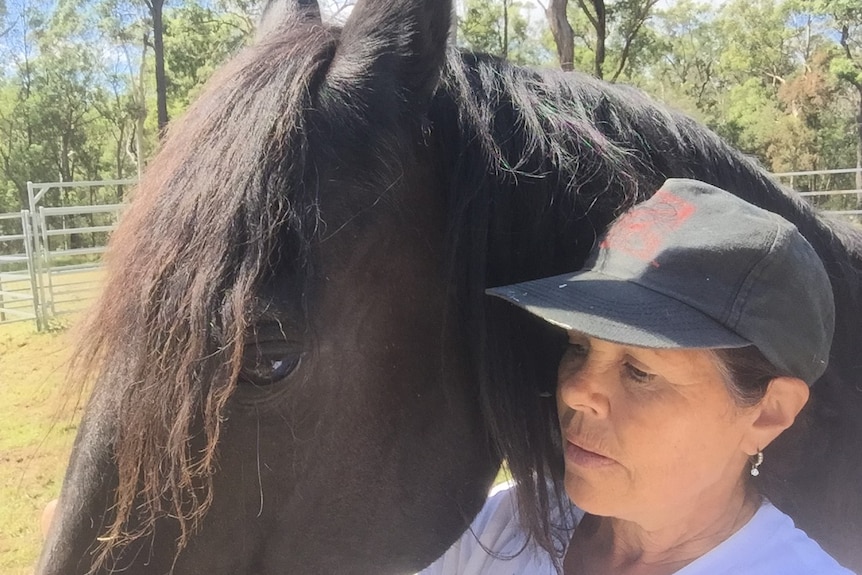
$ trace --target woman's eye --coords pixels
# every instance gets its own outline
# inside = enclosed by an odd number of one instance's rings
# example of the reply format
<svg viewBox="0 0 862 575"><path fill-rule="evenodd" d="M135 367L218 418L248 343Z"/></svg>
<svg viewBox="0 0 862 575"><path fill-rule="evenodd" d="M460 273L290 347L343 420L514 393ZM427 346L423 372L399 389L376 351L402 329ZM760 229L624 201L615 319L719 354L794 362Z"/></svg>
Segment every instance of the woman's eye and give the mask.
<svg viewBox="0 0 862 575"><path fill-rule="evenodd" d="M645 383L651 382L655 379L655 375L642 370L627 362L625 365L625 369L628 376L632 379L638 382Z"/></svg>

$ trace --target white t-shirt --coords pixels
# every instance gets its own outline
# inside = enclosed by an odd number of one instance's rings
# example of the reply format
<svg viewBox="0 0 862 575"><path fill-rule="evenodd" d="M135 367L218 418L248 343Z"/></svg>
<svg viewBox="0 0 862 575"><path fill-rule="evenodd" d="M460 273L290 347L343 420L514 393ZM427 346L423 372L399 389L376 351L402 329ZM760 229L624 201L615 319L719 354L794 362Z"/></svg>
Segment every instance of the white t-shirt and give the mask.
<svg viewBox="0 0 862 575"><path fill-rule="evenodd" d="M854 575L850 571L842 567L802 531L796 528L791 518L765 500L753 517L738 531L707 553L676 572L677 575ZM513 488L508 488L491 495L467 532L438 560L419 575L557 575L552 559L543 550L532 547L524 549L525 535L516 516L516 506ZM568 542L583 513L576 509L571 512L564 510L551 519L562 541Z"/></svg>

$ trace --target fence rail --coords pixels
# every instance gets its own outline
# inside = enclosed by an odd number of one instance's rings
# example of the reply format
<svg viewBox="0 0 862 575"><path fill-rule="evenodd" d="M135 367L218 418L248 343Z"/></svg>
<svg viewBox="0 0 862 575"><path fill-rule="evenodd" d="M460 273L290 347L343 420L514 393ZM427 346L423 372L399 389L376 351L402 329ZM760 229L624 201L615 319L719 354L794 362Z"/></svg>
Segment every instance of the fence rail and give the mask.
<svg viewBox="0 0 862 575"><path fill-rule="evenodd" d="M108 235L113 231L124 205L118 202L95 205L52 206L45 203L62 203L59 194L77 194L79 202L98 195L121 200L124 188L135 184L134 179L91 182L28 183L28 209L8 214L0 214L0 323L19 321L34 321L38 329L45 329L56 317L83 309L98 291L101 277L101 257L105 250Z"/></svg>
<svg viewBox="0 0 862 575"><path fill-rule="evenodd" d="M813 170L788 172L772 174L775 179L793 189L797 190L802 196L810 199L811 203L824 212L845 217L858 224L862 213L862 168L849 168L847 169Z"/></svg>
<svg viewBox="0 0 862 575"><path fill-rule="evenodd" d="M101 278L101 256L105 251L107 238L114 228L123 209L123 204L117 203L95 205L55 206L41 205L52 191L76 189L89 193L94 188L116 187L115 197L120 200L122 187L135 185L134 179L94 182L28 183L29 210L0 215L0 323L19 321L34 321L39 330L45 329L55 317L83 309L98 291ZM800 171L772 174L778 181L796 190L821 210L858 223L862 222L862 190L856 176L862 178L862 169L842 169L838 170Z"/></svg>
<svg viewBox="0 0 862 575"><path fill-rule="evenodd" d="M35 321L38 316L36 293L32 263L31 237L28 210L9 214L0 214L0 229L3 233L0 237L0 323L26 320Z"/></svg>

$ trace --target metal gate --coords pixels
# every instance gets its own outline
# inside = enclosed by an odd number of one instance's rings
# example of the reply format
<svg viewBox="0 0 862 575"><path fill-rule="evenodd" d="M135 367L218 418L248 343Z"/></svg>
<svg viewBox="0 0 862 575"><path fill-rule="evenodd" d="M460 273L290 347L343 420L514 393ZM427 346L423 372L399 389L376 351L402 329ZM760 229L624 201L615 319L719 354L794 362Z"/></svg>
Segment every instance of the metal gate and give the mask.
<svg viewBox="0 0 862 575"><path fill-rule="evenodd" d="M40 329L59 316L82 310L98 292L102 273L101 255L106 251L107 236L114 229L123 204L111 204L98 206L55 207L40 207L33 218L33 226L35 251L40 257L34 258L38 292ZM69 221L69 216L83 216L89 218L100 215L99 220L86 225ZM81 238L99 236L87 242L82 242Z"/></svg>
<svg viewBox="0 0 862 575"><path fill-rule="evenodd" d="M43 330L57 317L83 309L98 293L101 277L101 255L105 252L108 236L115 226L123 207L121 203L63 206L63 202L81 204L83 199L101 197L120 199L120 187L134 186L135 180L115 180L88 182L28 183L29 210L0 215L0 324L23 320L34 321L38 330ZM94 193L101 188L102 194Z"/></svg>
<svg viewBox="0 0 862 575"><path fill-rule="evenodd" d="M36 327L41 330L57 317L82 310L98 294L101 277L101 256L105 251L109 234L115 226L124 205L115 201L122 195L119 190L135 184L136 180L111 180L107 181L89 181L36 183L28 182L28 193L33 273L35 277L34 298L38 303L36 307ZM92 203L97 190L113 189L113 193L102 194L112 198L115 202L95 205L51 206L43 204L72 202L79 204L88 199ZM71 201L68 196L78 196Z"/></svg>
<svg viewBox="0 0 862 575"><path fill-rule="evenodd" d="M38 290L36 274L33 265L31 218L28 210L14 213L0 214L0 324L24 320L37 321L39 314L37 294Z"/></svg>

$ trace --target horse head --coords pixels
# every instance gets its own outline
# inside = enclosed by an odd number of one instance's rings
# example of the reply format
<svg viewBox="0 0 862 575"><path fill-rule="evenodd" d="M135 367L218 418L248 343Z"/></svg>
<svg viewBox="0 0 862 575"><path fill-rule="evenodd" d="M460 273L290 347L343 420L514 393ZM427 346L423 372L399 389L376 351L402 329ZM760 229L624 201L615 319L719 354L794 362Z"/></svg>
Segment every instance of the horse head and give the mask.
<svg viewBox="0 0 862 575"><path fill-rule="evenodd" d="M433 167L417 159L426 153L425 117L443 64L450 21L449 2L359 2L342 30L323 26L306 5L275 10L276 23L211 81L206 91L171 131L137 190L112 243L106 287L87 323L77 364L96 379L75 446L39 570L41 574L122 571L126 573L397 573L415 571L438 556L464 529L481 504L499 464L483 426L466 333L459 325L443 254L445 205Z"/></svg>

